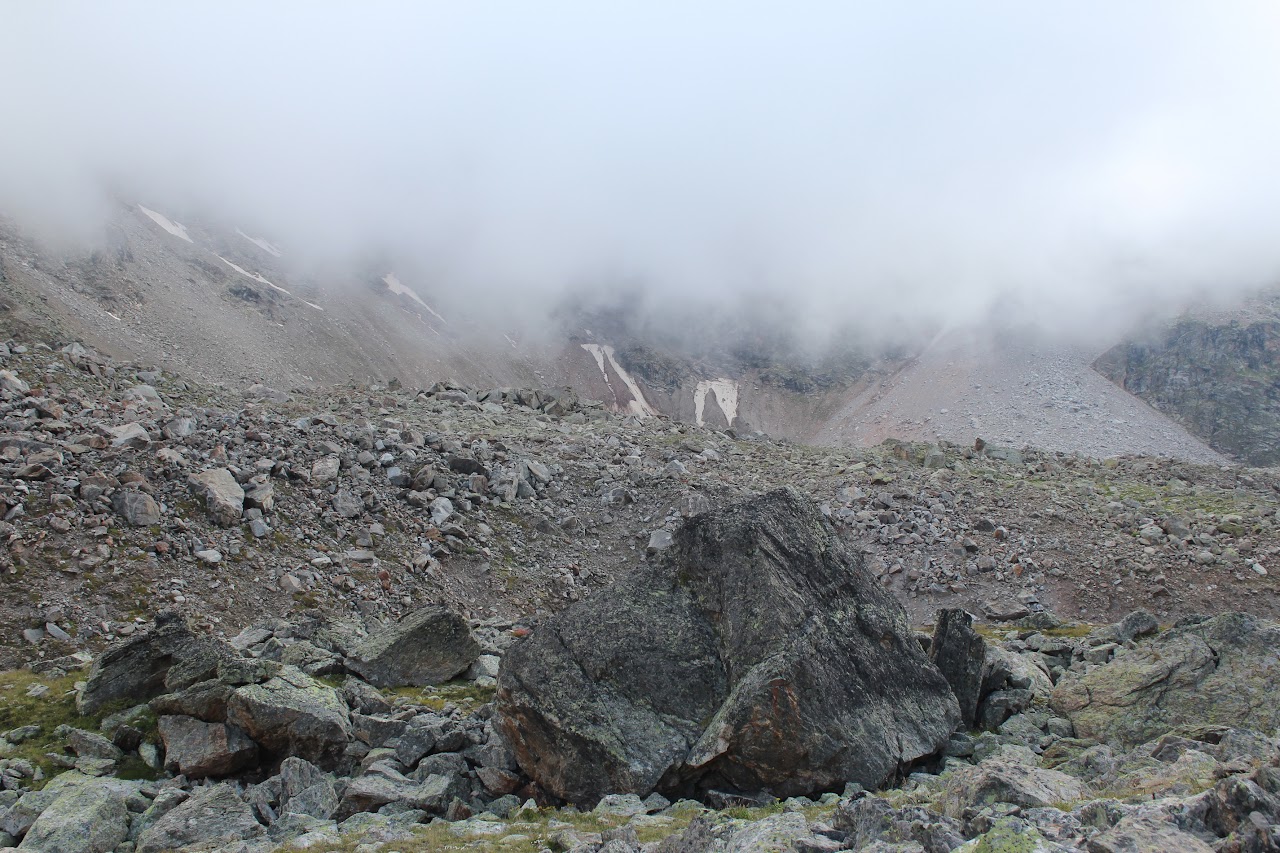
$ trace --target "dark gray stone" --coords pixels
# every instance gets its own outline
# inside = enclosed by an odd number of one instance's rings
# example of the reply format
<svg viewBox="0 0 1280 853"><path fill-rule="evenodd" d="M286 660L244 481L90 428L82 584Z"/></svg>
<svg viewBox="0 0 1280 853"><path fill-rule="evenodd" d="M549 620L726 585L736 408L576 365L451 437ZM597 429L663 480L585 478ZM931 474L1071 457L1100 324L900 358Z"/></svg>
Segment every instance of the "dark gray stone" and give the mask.
<svg viewBox="0 0 1280 853"><path fill-rule="evenodd" d="M384 687L435 685L449 680L465 672L478 657L481 649L472 636L466 620L446 608L433 606L421 609L407 616L399 622L376 631L355 649L346 662L347 667L375 686Z"/></svg>
<svg viewBox="0 0 1280 853"><path fill-rule="evenodd" d="M675 533L673 545L656 564L553 616L507 651L499 678L497 725L510 740L522 769L554 795L589 804L607 793L684 795L713 788L795 795L841 786L849 780L876 787L914 761L940 750L960 719L955 696L914 638L902 608L837 536L816 505L789 488L691 519Z"/></svg>
<svg viewBox="0 0 1280 853"><path fill-rule="evenodd" d="M985 640L973 629L973 616L963 609L947 608L939 612L929 651L930 657L947 681L959 704L962 728L969 729L974 727L981 697L986 648Z"/></svg>
<svg viewBox="0 0 1280 853"><path fill-rule="evenodd" d="M110 647L94 661L84 687L77 696L76 704L80 714L90 714L107 704L123 699L143 701L163 693L175 691L214 677L219 660L229 654L227 648L216 641L195 635L177 612L159 614L153 626Z"/></svg>

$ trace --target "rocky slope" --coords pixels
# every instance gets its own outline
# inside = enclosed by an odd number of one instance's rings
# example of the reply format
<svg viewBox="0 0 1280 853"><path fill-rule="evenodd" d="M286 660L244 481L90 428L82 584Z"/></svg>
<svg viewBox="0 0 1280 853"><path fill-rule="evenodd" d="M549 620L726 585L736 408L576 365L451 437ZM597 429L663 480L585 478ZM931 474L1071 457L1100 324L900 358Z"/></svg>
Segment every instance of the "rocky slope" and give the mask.
<svg viewBox="0 0 1280 853"><path fill-rule="evenodd" d="M1105 460L1027 448L891 442L857 451L776 442L654 416L627 415L554 389L367 386L285 393L257 383L230 390L99 354L83 345L9 341L0 348L0 588L0 650L10 671L0 676L0 830L32 850L275 849L283 845L616 851L999 849L1011 836L1044 850L1272 850L1276 777L1270 658L1275 629L1249 615L1204 622L1193 614L1240 610L1275 619L1280 483L1274 472L1134 456ZM940 607L964 607L982 616L986 641L949 615L925 646L973 725L876 797L823 780L779 803L765 790L697 790L698 803L607 793L585 814L548 795L495 725L490 697L514 644L545 638L566 606L605 607L611 583L634 584L695 546L699 519L784 484L805 499L836 541L861 553L865 579L900 600L910 621L927 627ZM766 654L791 666L830 657L818 643L810 654ZM712 624L759 632L759 618L726 614ZM1217 677L1221 708L1197 699L1200 680ZM1143 606L1152 612L1095 630L1051 615L1105 624ZM757 546L790 553L788 524ZM770 530L767 512L743 536ZM753 746L748 767L770 768ZM729 672L747 658L723 657Z"/></svg>
<svg viewBox="0 0 1280 853"><path fill-rule="evenodd" d="M1275 473L1141 458L1102 461L1040 451L894 444L853 452L742 438L661 418L623 417L561 393L507 390L352 388L343 393L283 393L258 385L233 393L95 355L82 347L9 344L0 349L3 533L0 582L18 594L0 616L0 649L14 663L39 650L22 639L24 629L48 637L45 624L72 627L80 643L115 635L163 602L187 611L214 630L232 632L265 608L278 612L317 607L386 618L427 600L455 604L476 618L516 618L581 597L642 562L651 536L708 507L786 484L819 501L841 532L867 549L868 567L922 619L941 603L995 611L1044 606L1094 619L1114 618L1143 603L1165 618L1251 601L1259 613L1273 614L1279 498Z"/></svg>

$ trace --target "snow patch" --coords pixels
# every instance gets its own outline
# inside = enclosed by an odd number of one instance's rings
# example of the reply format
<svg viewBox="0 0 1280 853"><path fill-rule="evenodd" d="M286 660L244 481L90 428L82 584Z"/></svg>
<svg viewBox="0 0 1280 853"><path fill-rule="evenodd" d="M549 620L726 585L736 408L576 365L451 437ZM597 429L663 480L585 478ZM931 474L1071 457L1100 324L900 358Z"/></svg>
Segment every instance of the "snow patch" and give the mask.
<svg viewBox="0 0 1280 853"><path fill-rule="evenodd" d="M282 256L282 252L272 244L264 239L259 237L251 237L237 227L236 233L268 253L278 258Z"/></svg>
<svg viewBox="0 0 1280 853"><path fill-rule="evenodd" d="M139 209L163 229L172 235L180 238L190 243L195 243L188 234L186 227L169 219L162 214L139 204Z"/></svg>
<svg viewBox="0 0 1280 853"><path fill-rule="evenodd" d="M216 255L220 260L241 274L260 283L267 285L285 294L291 295L289 291L272 283L266 279L259 273L252 273L248 271L229 260L219 255Z"/></svg>
<svg viewBox="0 0 1280 853"><path fill-rule="evenodd" d="M388 273L382 279L392 293L399 295L405 295L417 302L430 313L442 322L448 323L444 317L437 312L427 303L423 300L411 289L402 283L394 273Z"/></svg>
<svg viewBox="0 0 1280 853"><path fill-rule="evenodd" d="M656 416L656 412L648 404L635 381L615 360L613 347L599 344L581 344L580 346L594 357L607 386L613 391L606 367L606 361L625 385L631 396L626 409L638 417ZM617 399L615 391L614 396Z"/></svg>
<svg viewBox="0 0 1280 853"><path fill-rule="evenodd" d="M732 425L737 416L738 410L738 395L739 387L738 382L725 378L710 380L700 380L694 392L695 412L695 423L700 426L704 424L705 401L707 393L713 393L717 403L725 417L728 424Z"/></svg>

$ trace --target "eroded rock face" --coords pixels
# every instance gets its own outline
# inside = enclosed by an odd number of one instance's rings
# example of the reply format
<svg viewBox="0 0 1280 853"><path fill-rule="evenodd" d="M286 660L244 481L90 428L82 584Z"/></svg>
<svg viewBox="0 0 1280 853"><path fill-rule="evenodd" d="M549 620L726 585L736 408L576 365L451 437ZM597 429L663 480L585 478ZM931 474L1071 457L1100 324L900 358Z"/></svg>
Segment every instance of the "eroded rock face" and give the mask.
<svg viewBox="0 0 1280 853"><path fill-rule="evenodd" d="M1070 672L1058 682L1051 699L1054 711L1070 719L1078 736L1133 747L1181 726L1218 725L1273 731L1280 725L1280 704L1275 698L1280 688L1280 626L1243 613L1231 613L1169 630L1108 663L1079 674Z"/></svg>
<svg viewBox="0 0 1280 853"><path fill-rule="evenodd" d="M465 672L480 655L480 647L473 637L465 619L443 607L426 607L373 634L354 650L346 665L370 683L378 687L423 686L439 684Z"/></svg>
<svg viewBox="0 0 1280 853"><path fill-rule="evenodd" d="M867 572L860 556L844 546L813 503L788 488L689 520L656 565L551 618L507 653L499 678L497 725L513 743L521 768L554 794L575 802L592 802L609 792L692 794L710 789L770 790L780 797L842 786L849 780L875 787L904 766L941 748L961 717L954 695L914 639L901 606Z"/></svg>

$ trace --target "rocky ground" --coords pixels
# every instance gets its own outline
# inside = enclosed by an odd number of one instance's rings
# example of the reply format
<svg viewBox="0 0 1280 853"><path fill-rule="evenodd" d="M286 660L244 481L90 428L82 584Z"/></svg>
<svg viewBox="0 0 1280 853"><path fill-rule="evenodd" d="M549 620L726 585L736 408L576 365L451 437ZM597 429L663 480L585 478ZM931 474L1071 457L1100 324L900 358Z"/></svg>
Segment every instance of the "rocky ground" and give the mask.
<svg viewBox="0 0 1280 853"><path fill-rule="evenodd" d="M998 833L1041 834L1041 849L1202 849L1194 846L1125 847L1118 833L1166 831L1162 821L1218 849L1272 850L1235 844L1254 811L1273 822L1275 721L1255 720L1265 691L1173 745L1110 730L1062 686L1141 652L1139 638L1079 624L1108 624L1141 607L1151 613L1148 633L1196 614L1239 610L1276 618L1280 479L1275 471L1137 457L1104 460L1027 448L895 443L854 451L796 445L655 418L622 417L561 390L371 387L286 394L258 384L229 392L143 365L114 362L76 343L54 347L30 339L0 345L0 572L4 742L5 831L29 849L51 849L63 814L101 814L112 835L92 850L164 850L231 836L193 813L237 822L250 850L308 837L320 849L416 849L472 843L497 849L743 849L997 849ZM777 803L749 798L702 805L608 798L575 812L544 796L510 753L482 754L493 738L492 677L505 650L551 616L663 561L683 519L786 485L813 502L841 542L864 552L868 577L903 604L912 623L928 628L940 607L964 607L996 626L981 630L1043 674L1003 675L977 698L1015 689L975 723L973 743L946 747L953 764L924 765L886 796L831 789ZM462 683L408 689L360 664L362 648L396 648L386 633L436 606L458 615L475 645ZM90 660L98 673L120 642L150 646L162 610L207 651L172 680L174 653L162 651L115 701L153 699L149 705L87 707L73 686ZM409 730L430 732L431 746L400 749ZM197 772L171 762L175 744L186 744ZM1172 781L1138 791L1139 776L1169 773ZM295 812L286 822L290 799L317 785ZM279 732L289 726L312 733L306 743ZM987 770L1007 787L984 788ZM1008 793L1024 781L1039 794ZM1178 662L1200 652L1179 645ZM434 816L456 820L422 828Z"/></svg>
<svg viewBox="0 0 1280 853"><path fill-rule="evenodd" d="M921 621L945 604L998 615L1042 608L1100 622L1145 605L1163 619L1248 605L1260 614L1275 615L1279 478L1275 472L1138 457L1105 460L1026 449L887 444L858 452L766 441L659 419L626 418L565 398L495 390L372 388L289 396L258 385L233 394L138 365L115 364L74 344L60 351L33 342L3 346L0 412L1 583L13 605L0 612L0 655L9 664L98 646L163 607L175 607L228 637L265 611L279 616L316 609L364 619L393 618L422 602L452 603L473 619L519 621L579 598L635 567L681 518L731 499L787 484L820 502L840 530L869 551L871 567Z"/></svg>

